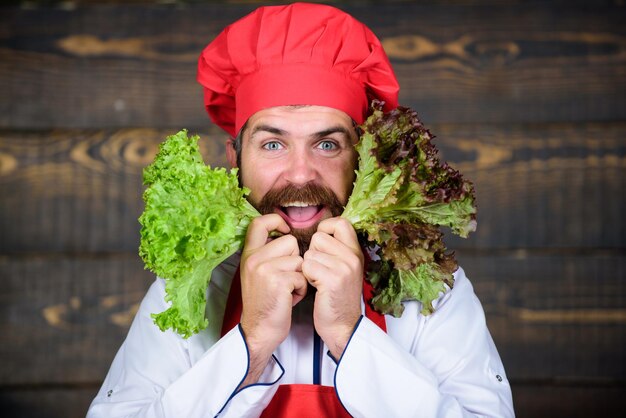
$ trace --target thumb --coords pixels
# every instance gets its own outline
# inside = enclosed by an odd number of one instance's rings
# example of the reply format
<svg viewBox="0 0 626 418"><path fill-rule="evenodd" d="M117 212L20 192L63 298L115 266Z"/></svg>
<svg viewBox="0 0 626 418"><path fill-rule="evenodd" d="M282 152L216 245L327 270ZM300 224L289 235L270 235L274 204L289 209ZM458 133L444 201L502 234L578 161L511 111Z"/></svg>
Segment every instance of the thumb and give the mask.
<svg viewBox="0 0 626 418"><path fill-rule="evenodd" d="M293 283L294 287L292 293L292 306L297 305L306 295L308 288L308 283L306 279L302 273L298 272L296 277L294 277L294 281Z"/></svg>

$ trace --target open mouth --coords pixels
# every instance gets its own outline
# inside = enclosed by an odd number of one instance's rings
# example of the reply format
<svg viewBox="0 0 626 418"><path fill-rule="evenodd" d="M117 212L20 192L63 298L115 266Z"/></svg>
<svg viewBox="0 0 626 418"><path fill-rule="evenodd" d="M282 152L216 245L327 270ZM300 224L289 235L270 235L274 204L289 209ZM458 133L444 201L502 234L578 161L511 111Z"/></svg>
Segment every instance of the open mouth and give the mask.
<svg viewBox="0 0 626 418"><path fill-rule="evenodd" d="M325 205L317 205L313 203L301 202L290 202L277 208L277 213L288 223L290 227L300 229L312 226L320 220L324 211Z"/></svg>

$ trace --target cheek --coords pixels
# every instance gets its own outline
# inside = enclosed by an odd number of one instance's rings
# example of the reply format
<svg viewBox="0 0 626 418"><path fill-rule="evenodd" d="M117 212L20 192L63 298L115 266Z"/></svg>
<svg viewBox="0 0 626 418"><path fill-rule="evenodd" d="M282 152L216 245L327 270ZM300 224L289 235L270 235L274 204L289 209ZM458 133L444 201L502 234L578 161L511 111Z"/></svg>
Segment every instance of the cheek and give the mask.
<svg viewBox="0 0 626 418"><path fill-rule="evenodd" d="M272 171L272 167L261 166L252 162L247 162L242 164L242 175L241 179L243 186L244 186L250 189L250 193L247 198L254 204L258 204L266 193L272 188L276 174Z"/></svg>
<svg viewBox="0 0 626 418"><path fill-rule="evenodd" d="M345 194L343 204L347 203L347 201L352 191L355 178L355 174L353 169L345 173L344 191Z"/></svg>
<svg viewBox="0 0 626 418"><path fill-rule="evenodd" d="M354 169L352 165L348 163L342 163L344 164L339 164L335 167L328 167L327 171L328 175L326 182L336 194L342 204L346 204L351 193L355 176Z"/></svg>

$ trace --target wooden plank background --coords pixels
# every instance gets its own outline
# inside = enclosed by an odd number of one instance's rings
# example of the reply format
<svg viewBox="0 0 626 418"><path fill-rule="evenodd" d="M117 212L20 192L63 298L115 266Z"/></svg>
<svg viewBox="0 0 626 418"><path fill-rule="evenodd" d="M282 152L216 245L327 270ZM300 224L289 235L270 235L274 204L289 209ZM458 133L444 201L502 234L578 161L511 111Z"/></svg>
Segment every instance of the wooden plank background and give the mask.
<svg viewBox="0 0 626 418"><path fill-rule="evenodd" d="M443 157L475 182L479 207L479 230L467 240L448 237L484 306L490 327L512 383L518 417L622 416L626 383L626 195L626 12L623 1L536 1L442 0L413 2L333 2L370 26L382 39L401 83L401 103L415 108L434 134ZM83 417L124 337L137 305L153 278L137 256L139 226L136 220L142 210L141 169L152 160L162 138L184 127L201 135L206 162L224 166L224 134L208 122L203 110L201 89L195 81L195 63L200 50L227 24L257 7L249 2L155 4L145 1L111 1L17 2L0 9L0 343L0 408L6 417Z"/></svg>

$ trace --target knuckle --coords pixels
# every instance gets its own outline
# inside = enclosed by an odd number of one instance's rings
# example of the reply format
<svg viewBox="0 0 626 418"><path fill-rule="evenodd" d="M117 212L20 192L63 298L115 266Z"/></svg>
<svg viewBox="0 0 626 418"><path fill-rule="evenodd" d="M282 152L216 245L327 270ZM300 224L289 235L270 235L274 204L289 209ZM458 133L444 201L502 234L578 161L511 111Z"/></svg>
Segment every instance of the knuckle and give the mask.
<svg viewBox="0 0 626 418"><path fill-rule="evenodd" d="M298 242L295 236L288 234L289 235L284 235L281 237L277 239L282 241L281 247L282 247L293 250L298 248Z"/></svg>
<svg viewBox="0 0 626 418"><path fill-rule="evenodd" d="M255 271L256 269L256 273L260 276L266 276L269 272L268 264L266 263L262 263L258 265L257 265Z"/></svg>
<svg viewBox="0 0 626 418"><path fill-rule="evenodd" d="M261 258L258 252L252 252L254 253L249 253L245 258L244 263L249 269L253 269L253 270L258 268L260 263L261 263Z"/></svg>
<svg viewBox="0 0 626 418"><path fill-rule="evenodd" d="M351 228L352 226L352 225L347 219L342 217L338 217L337 220L337 226L343 228Z"/></svg>
<svg viewBox="0 0 626 418"><path fill-rule="evenodd" d="M358 257L354 256L355 257L346 257L343 263L338 266L338 271L343 277L348 278L359 276L361 272L361 268L362 264Z"/></svg>
<svg viewBox="0 0 626 418"><path fill-rule="evenodd" d="M276 295L277 293L280 289L280 281L274 279L274 276L270 276L270 279L266 281L265 285L264 286L268 293L269 294L271 294Z"/></svg>
<svg viewBox="0 0 626 418"><path fill-rule="evenodd" d="M285 238L285 239L290 246L297 246L298 244L297 238L293 235L289 234L284 236Z"/></svg>
<svg viewBox="0 0 626 418"><path fill-rule="evenodd" d="M355 253L354 257L350 257L349 263L350 262L352 268L356 270L361 269L363 266L364 261L363 259L363 255L359 252L360 253Z"/></svg>
<svg viewBox="0 0 626 418"><path fill-rule="evenodd" d="M247 239L257 236L262 233L264 229L264 225L263 220L260 219L260 217L257 217L252 220L249 225L246 234Z"/></svg>
<svg viewBox="0 0 626 418"><path fill-rule="evenodd" d="M311 243L317 243L322 240L323 240L325 234L323 232L317 231L312 235L311 239Z"/></svg>
<svg viewBox="0 0 626 418"><path fill-rule="evenodd" d="M265 216L258 216L251 221L248 230L258 231L259 230L264 230L267 223L268 222L267 215L263 215Z"/></svg>
<svg viewBox="0 0 626 418"><path fill-rule="evenodd" d="M352 263L349 268L350 274L353 275L361 275L361 265L358 263Z"/></svg>
<svg viewBox="0 0 626 418"><path fill-rule="evenodd" d="M263 224L263 217L261 216L259 217L255 217L250 223L249 229L253 228L257 228Z"/></svg>
<svg viewBox="0 0 626 418"><path fill-rule="evenodd" d="M339 269L339 271L342 277L350 277L354 271L352 267L349 263L342 263Z"/></svg>

